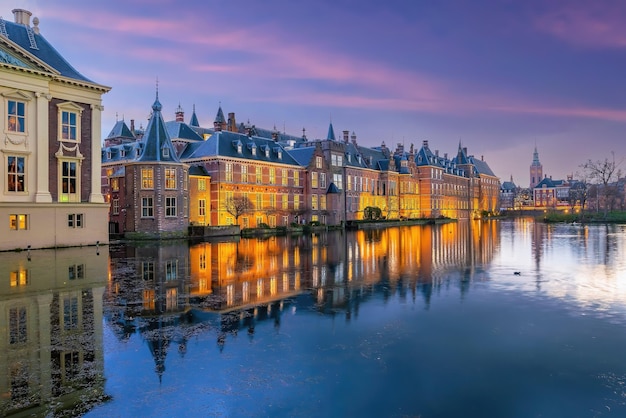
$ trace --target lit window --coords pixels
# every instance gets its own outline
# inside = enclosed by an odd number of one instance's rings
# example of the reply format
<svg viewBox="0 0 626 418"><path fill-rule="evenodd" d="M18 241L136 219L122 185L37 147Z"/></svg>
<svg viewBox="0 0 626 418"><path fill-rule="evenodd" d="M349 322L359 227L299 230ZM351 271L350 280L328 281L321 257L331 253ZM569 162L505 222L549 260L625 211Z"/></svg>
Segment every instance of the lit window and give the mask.
<svg viewBox="0 0 626 418"><path fill-rule="evenodd" d="M246 183L248 182L248 166L244 164L242 164L241 167L241 182Z"/></svg>
<svg viewBox="0 0 626 418"><path fill-rule="evenodd" d="M151 189L154 187L154 183L153 170L152 168L142 168L141 171L141 179L142 189Z"/></svg>
<svg viewBox="0 0 626 418"><path fill-rule="evenodd" d="M10 216L9 214L10 225L10 229L13 230L24 230L28 229L28 215L24 214L11 214Z"/></svg>
<svg viewBox="0 0 626 418"><path fill-rule="evenodd" d="M25 112L26 106L25 102L13 100L7 100L7 130L11 132L25 132Z"/></svg>
<svg viewBox="0 0 626 418"><path fill-rule="evenodd" d="M262 181L262 168L260 167L256 167L256 183L260 184Z"/></svg>
<svg viewBox="0 0 626 418"><path fill-rule="evenodd" d="M206 189L206 180L204 179L198 179L198 190L201 191L205 191Z"/></svg>
<svg viewBox="0 0 626 418"><path fill-rule="evenodd" d="M282 185L287 186L288 184L288 170L286 169L282 169L281 175L282 181Z"/></svg>
<svg viewBox="0 0 626 418"><path fill-rule="evenodd" d="M314 171L312 172L311 173L311 187L313 188L317 188L318 186L318 172Z"/></svg>
<svg viewBox="0 0 626 418"><path fill-rule="evenodd" d="M270 184L275 184L275 170L274 168L270 168L269 171L269 180Z"/></svg>
<svg viewBox="0 0 626 418"><path fill-rule="evenodd" d="M315 159L315 167L319 169L323 168L322 167L323 160L322 156L316 156Z"/></svg>
<svg viewBox="0 0 626 418"><path fill-rule="evenodd" d="M119 178L112 178L110 182L111 187L112 191L119 191Z"/></svg>
<svg viewBox="0 0 626 418"><path fill-rule="evenodd" d="M297 187L300 185L299 178L299 173L298 171L294 171L293 174L293 185Z"/></svg>
<svg viewBox="0 0 626 418"><path fill-rule="evenodd" d="M8 156L7 161L7 188L9 192L25 192L25 157L15 156Z"/></svg>
<svg viewBox="0 0 626 418"><path fill-rule="evenodd" d="M299 210L300 206L300 204L299 195L294 195L294 210Z"/></svg>
<svg viewBox="0 0 626 418"><path fill-rule="evenodd" d="M175 217L176 215L176 197L166 197L165 200L165 216L168 217Z"/></svg>
<svg viewBox="0 0 626 418"><path fill-rule="evenodd" d="M198 202L198 215L201 216L205 216L206 214L206 200L204 199L200 199Z"/></svg>
<svg viewBox="0 0 626 418"><path fill-rule="evenodd" d="M75 161L61 161L61 189L60 202L74 202L79 201L78 184L78 180L79 180L77 171L78 163Z"/></svg>
<svg viewBox="0 0 626 418"><path fill-rule="evenodd" d="M154 215L153 198L151 197L143 197L142 200L142 217L153 217Z"/></svg>
<svg viewBox="0 0 626 418"><path fill-rule="evenodd" d="M311 194L311 209L313 210L317 210L318 208L318 195L313 194L312 196Z"/></svg>
<svg viewBox="0 0 626 418"><path fill-rule="evenodd" d="M288 210L288 196L287 194L283 194L282 199L282 209L286 210L287 208Z"/></svg>
<svg viewBox="0 0 626 418"><path fill-rule="evenodd" d="M166 168L165 171L165 188L168 189L176 189L176 169L174 168Z"/></svg>
<svg viewBox="0 0 626 418"><path fill-rule="evenodd" d="M29 281L28 278L28 270L21 269L16 271L12 271L10 274L10 286L13 287L23 286L27 285Z"/></svg>
<svg viewBox="0 0 626 418"><path fill-rule="evenodd" d="M225 181L233 181L233 167L232 163L226 163L225 168Z"/></svg>
<svg viewBox="0 0 626 418"><path fill-rule="evenodd" d="M320 210L326 210L326 195L320 195L319 204L320 202Z"/></svg>

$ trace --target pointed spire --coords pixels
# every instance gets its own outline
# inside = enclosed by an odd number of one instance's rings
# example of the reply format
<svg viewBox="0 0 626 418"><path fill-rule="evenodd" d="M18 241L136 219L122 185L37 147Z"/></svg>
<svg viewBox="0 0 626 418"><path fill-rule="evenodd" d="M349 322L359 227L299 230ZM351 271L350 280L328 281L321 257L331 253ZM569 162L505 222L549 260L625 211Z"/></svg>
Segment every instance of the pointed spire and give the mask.
<svg viewBox="0 0 626 418"><path fill-rule="evenodd" d="M216 117L214 121L214 128L216 131L220 131L225 130L227 124L224 115L223 111L221 107L221 101L220 103Z"/></svg>
<svg viewBox="0 0 626 418"><path fill-rule="evenodd" d="M145 145L143 148L142 153L137 159L137 161L147 161L145 162L161 161L180 162L175 149L172 143L165 125L161 112L162 106L158 99L158 88L156 98L152 108L152 115L148 123L144 136L144 141Z"/></svg>
<svg viewBox="0 0 626 418"><path fill-rule="evenodd" d="M196 114L195 103L193 106L192 117L191 117L189 125L195 127L200 127L199 122L197 117Z"/></svg>
<svg viewBox="0 0 626 418"><path fill-rule="evenodd" d="M327 136L327 140L330 140L335 141L336 139L333 126L331 121L329 125L329 128Z"/></svg>

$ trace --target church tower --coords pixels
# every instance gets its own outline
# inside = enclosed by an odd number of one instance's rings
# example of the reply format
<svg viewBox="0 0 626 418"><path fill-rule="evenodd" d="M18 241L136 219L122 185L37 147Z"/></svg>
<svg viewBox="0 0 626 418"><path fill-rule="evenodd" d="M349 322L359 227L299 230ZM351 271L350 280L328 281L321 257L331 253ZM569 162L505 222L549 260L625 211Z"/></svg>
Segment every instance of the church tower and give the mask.
<svg viewBox="0 0 626 418"><path fill-rule="evenodd" d="M533 189L543 178L543 168L539 160L538 152L536 146L535 146L533 155L533 159L532 163L530 167L530 188Z"/></svg>

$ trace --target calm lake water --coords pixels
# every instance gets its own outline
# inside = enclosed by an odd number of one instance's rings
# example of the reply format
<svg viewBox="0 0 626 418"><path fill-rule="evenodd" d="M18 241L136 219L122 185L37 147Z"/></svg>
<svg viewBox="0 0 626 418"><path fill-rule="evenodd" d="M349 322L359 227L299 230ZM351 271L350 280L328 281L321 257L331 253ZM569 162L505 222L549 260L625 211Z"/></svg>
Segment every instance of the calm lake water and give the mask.
<svg viewBox="0 0 626 418"><path fill-rule="evenodd" d="M626 417L626 226L548 225L525 219L507 221L469 222L299 236L192 243L170 242L0 254L0 272L5 278L0 287L0 415L24 416L153 417L219 416L526 417Z"/></svg>

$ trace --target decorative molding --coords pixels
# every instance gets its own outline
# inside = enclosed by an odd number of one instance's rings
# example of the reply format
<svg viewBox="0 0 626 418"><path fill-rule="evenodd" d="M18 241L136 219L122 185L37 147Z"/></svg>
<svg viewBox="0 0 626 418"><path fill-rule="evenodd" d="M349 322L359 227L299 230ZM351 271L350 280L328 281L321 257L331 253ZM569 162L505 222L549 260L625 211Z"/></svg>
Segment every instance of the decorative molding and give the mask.
<svg viewBox="0 0 626 418"><path fill-rule="evenodd" d="M67 146L63 143L59 143L59 150L55 153L55 157L60 158L67 157L64 152L65 151L71 152L75 152L75 158L77 158L81 160L85 158L84 157L81 153L79 149L79 145L77 142L72 148L71 146Z"/></svg>
<svg viewBox="0 0 626 418"><path fill-rule="evenodd" d="M97 104L94 104L90 105L91 109L94 110L104 111L104 106L102 105Z"/></svg>
<svg viewBox="0 0 626 418"><path fill-rule="evenodd" d="M40 92L35 92L35 96L38 98L40 98L42 97L48 100L48 101L52 99L52 95L48 93Z"/></svg>
<svg viewBox="0 0 626 418"><path fill-rule="evenodd" d="M17 145L24 144L25 147L28 147L28 136L26 135L19 135L21 136L17 138L19 139L13 139L7 134L5 134L5 145L9 145L7 144L10 143L14 145Z"/></svg>

